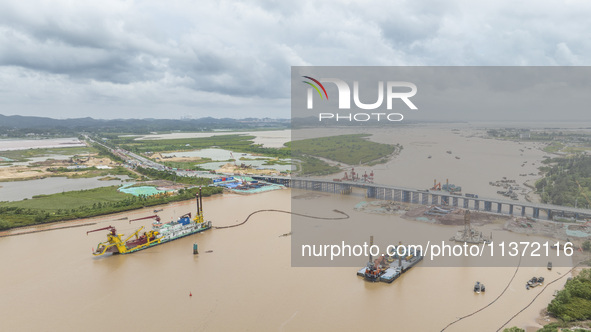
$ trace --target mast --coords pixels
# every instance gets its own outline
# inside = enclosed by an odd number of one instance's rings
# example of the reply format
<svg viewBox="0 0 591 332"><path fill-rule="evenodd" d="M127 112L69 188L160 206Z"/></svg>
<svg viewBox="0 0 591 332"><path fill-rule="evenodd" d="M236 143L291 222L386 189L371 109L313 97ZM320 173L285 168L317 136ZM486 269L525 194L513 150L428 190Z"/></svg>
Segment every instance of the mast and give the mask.
<svg viewBox="0 0 591 332"><path fill-rule="evenodd" d="M202 198L201 187L199 187L199 196L200 204L199 202L200 208L198 212L201 216L203 212L202 207L203 207Z"/></svg>

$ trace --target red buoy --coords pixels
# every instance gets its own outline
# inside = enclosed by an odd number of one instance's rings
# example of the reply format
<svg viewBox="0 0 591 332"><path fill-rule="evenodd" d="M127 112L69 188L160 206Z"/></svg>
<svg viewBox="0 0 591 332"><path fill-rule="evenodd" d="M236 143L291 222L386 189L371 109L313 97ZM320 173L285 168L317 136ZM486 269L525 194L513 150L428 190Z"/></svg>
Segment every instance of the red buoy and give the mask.
<svg viewBox="0 0 591 332"><path fill-rule="evenodd" d="M192 293L190 291L190 297L192 297Z"/></svg>

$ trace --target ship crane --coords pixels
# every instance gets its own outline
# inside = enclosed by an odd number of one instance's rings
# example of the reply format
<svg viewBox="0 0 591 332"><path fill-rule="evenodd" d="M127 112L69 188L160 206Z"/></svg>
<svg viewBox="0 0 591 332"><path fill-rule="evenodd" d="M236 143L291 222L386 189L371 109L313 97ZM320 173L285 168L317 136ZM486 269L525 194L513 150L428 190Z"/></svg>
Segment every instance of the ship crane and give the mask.
<svg viewBox="0 0 591 332"><path fill-rule="evenodd" d="M430 189L433 190L441 190L441 185L440 181L438 184L437 181L438 180L434 179L434 186Z"/></svg>
<svg viewBox="0 0 591 332"><path fill-rule="evenodd" d="M133 221L144 220L149 219L153 219L160 223L161 219L158 215L153 215L151 216L150 216L129 220L129 224L130 223Z"/></svg>
<svg viewBox="0 0 591 332"><path fill-rule="evenodd" d="M115 227L111 226L107 226L109 227L106 227L98 229L87 231L87 235L92 232L100 231L105 230L109 230L111 231L111 235L115 236L116 235L116 231Z"/></svg>

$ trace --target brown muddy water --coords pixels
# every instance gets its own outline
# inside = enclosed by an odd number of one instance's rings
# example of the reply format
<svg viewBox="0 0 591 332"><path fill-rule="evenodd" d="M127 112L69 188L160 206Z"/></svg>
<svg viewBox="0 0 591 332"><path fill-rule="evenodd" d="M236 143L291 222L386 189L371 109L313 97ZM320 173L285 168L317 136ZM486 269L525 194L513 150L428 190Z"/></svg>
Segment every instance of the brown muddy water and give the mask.
<svg viewBox="0 0 591 332"><path fill-rule="evenodd" d="M106 329L186 331L352 331L370 328L397 331L439 331L450 322L487 304L501 292L513 274L515 268L457 268L415 267L392 284L368 283L355 275L358 268L295 268L290 265L290 237L279 236L290 231L290 215L277 213L263 213L253 216L246 225L229 229L214 229L169 243L128 255L93 258L90 250L106 237L105 231L86 234L87 230L114 225L119 232L128 234L140 225L149 226L149 220L130 224L125 220L114 220L123 216L131 218L153 215L152 208L111 216L71 222L71 226L96 221L95 225L0 238L0 317L1 331L102 331ZM548 271L544 268L522 268L504 296L489 308L451 327L446 331L495 331L511 316L530 302L540 288L526 291L524 283L535 274L545 276L548 281L567 271L564 267ZM290 209L290 189L247 196L229 195L204 199L205 214L217 227L242 221L250 212L261 209ZM555 289L563 287L564 279L548 287L532 306L511 322L511 326L535 326L535 318L551 299ZM165 221L195 209L193 201L168 204L160 214ZM336 199L326 212L329 217L334 207L356 216L353 203L364 199L352 196L344 200ZM486 283L486 294L473 294L472 289L475 279ZM437 227L454 232L454 226L439 226L416 222L417 227ZM192 243L198 243L200 255L192 255Z"/></svg>
<svg viewBox="0 0 591 332"><path fill-rule="evenodd" d="M95 222L94 225L0 238L0 331L103 331L107 329L186 331L357 331L370 329L394 331L439 331L449 323L488 304L502 292L513 275L516 267L424 267L422 262L391 284L365 282L355 274L360 267L320 268L291 267L291 237L280 236L291 231L290 215L278 213L262 213L254 215L247 224L236 228L211 230L129 255L93 258L90 250L106 238L105 231L86 234L87 230L114 225L120 233L129 234L141 225L149 227L150 220L130 224L120 217L138 218L154 214L150 208L117 215L46 226L57 227ZM377 182L419 188L429 188L435 178L444 183L445 179L464 187L464 191L495 197L497 189L488 183L506 177L523 181L536 178L518 174L535 172L544 155L538 144L494 141L478 137L482 132L459 124L460 132L444 125L427 127L411 126L388 132L376 131L371 140L387 143L397 142L404 146L402 153L385 164L373 166ZM526 291L525 284L532 276L545 276L546 283L566 273L569 269L555 267L551 272L544 267L521 267L505 294L487 309L452 326L445 331L495 331L531 301L541 288ZM291 209L290 189L246 196L228 194L205 199L205 216L217 226L235 224L258 209ZM545 289L535 302L507 325L535 330L537 317L565 282L564 278ZM363 222L364 215L352 208L365 198L359 195L343 196L323 195L316 203L326 202L326 212L316 208L312 213L334 217L333 208L351 214L351 222ZM391 217L408 231L454 234L459 226L443 226ZM166 221L195 209L193 201L168 204L159 215ZM472 290L475 280L483 282L487 289L486 294L475 294ZM532 240L527 235L507 234L514 240ZM198 243L200 255L192 255L193 243ZM327 130L322 135L338 135L344 132Z"/></svg>

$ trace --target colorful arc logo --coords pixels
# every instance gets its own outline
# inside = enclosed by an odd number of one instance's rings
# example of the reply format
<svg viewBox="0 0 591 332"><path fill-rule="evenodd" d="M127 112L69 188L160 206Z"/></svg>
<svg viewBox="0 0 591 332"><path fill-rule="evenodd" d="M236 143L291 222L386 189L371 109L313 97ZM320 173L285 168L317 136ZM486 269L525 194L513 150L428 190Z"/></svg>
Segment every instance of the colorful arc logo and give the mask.
<svg viewBox="0 0 591 332"><path fill-rule="evenodd" d="M321 88L325 95L327 100L328 100L328 96L326 91L323 85L317 80L311 77L307 76L301 76L308 79L312 81L318 85L318 86L317 86L310 82L306 81L302 81L302 82L307 84L314 88L318 93L320 96L322 100L323 96L318 87L319 86Z"/></svg>

